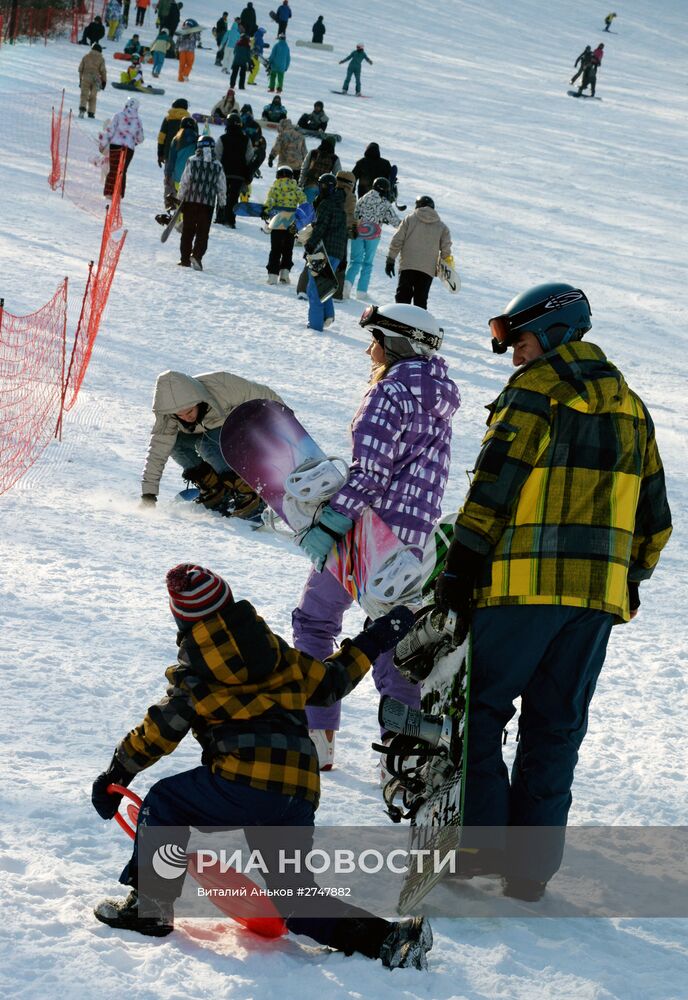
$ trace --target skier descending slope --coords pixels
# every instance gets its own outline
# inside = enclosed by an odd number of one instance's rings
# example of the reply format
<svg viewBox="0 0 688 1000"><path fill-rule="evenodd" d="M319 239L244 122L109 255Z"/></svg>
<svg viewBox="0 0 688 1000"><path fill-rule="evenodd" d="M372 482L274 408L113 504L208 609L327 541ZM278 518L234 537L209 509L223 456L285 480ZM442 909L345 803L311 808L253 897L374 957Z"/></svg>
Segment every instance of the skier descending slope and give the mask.
<svg viewBox="0 0 688 1000"><path fill-rule="evenodd" d="M511 300L503 315L489 321L497 354L513 347L513 364L518 368L494 404L471 486L459 515L445 570L437 585L438 606L456 611L466 621L472 615L472 658L464 821L468 827L492 828L491 838L473 846L466 830L461 846L483 848L475 857L475 873L503 872L505 894L528 900L538 900L561 863L574 770L587 726L588 707L603 663L612 625L632 619L639 605L638 584L650 576L671 533L671 520L652 420L642 401L597 346L580 340L591 327L590 306L584 293L568 284L550 283L535 287ZM510 781L501 755L502 733L515 711L513 701L521 696L520 737Z"/></svg>
<svg viewBox="0 0 688 1000"><path fill-rule="evenodd" d="M330 573L321 571L336 537L343 536L370 506L405 544L422 548L441 512L441 502L449 471L452 418L460 403L458 388L448 376L446 361L435 353L441 347L443 332L429 312L411 305L393 304L379 308L371 305L364 312L359 323L372 334L367 352L372 362L371 384L352 423L353 452L348 483L323 507L318 524L300 541L314 564L292 619L296 647L322 659L330 654L341 629L343 615L352 600ZM309 727L318 749L322 770L332 767L335 735L340 723L340 703L308 710ZM394 668L391 653L377 659L372 670L377 690L416 707L419 701L418 687L405 680Z"/></svg>
<svg viewBox="0 0 688 1000"><path fill-rule="evenodd" d="M177 627L178 662L165 672L169 685L167 694L118 745L108 768L93 783L92 802L102 819L113 819L122 796L107 794L110 783L128 786L137 774L174 750L191 729L202 747L202 765L158 781L149 790L141 806L142 827L164 827L181 855L187 850L190 827L303 827L307 845L319 800L319 778L316 751L308 737L304 709L307 702L324 703L348 694L364 677L376 656L392 647L408 631L414 617L405 607L394 608L324 663L298 652L268 628L248 600L235 601L227 581L211 571L191 564L181 564L166 574L170 605ZM426 918L391 922L334 898L325 919L285 914L288 929L339 950L381 959L387 968L427 968L426 953L432 945L432 933ZM133 853L119 880L132 889L126 899L104 899L93 912L102 923L159 938L173 932L174 902L182 892L183 877L170 880L148 871L137 833ZM245 829L249 845L266 842L258 830ZM146 891L139 894L139 870L146 873ZM277 892L286 879L272 868Z"/></svg>

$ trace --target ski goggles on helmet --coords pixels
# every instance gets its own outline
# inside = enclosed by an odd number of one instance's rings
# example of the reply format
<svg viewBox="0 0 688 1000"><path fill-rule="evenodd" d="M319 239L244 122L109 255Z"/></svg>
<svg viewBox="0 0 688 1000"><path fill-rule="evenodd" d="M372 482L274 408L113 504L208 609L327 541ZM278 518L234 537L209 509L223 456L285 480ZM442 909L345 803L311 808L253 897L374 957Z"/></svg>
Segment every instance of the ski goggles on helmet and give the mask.
<svg viewBox="0 0 688 1000"><path fill-rule="evenodd" d="M383 315L377 306L371 305L364 310L358 324L363 328L371 327L371 333L374 338L378 329L383 334L403 337L423 345L433 350L439 350L443 341L443 331L440 327L437 335Z"/></svg>
<svg viewBox="0 0 688 1000"><path fill-rule="evenodd" d="M509 315L505 314L489 319L488 324L492 334L492 349L494 353L503 354L518 338L518 334L544 318L580 300L584 300L590 310L590 304L584 292L579 289L574 289L552 295L518 312Z"/></svg>

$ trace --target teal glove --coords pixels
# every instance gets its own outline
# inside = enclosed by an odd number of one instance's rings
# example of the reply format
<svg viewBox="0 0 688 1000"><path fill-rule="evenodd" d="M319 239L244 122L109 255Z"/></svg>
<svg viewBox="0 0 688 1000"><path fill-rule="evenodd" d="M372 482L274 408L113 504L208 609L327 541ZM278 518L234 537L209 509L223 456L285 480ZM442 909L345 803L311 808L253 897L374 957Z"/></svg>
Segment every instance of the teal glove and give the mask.
<svg viewBox="0 0 688 1000"><path fill-rule="evenodd" d="M299 542L300 547L304 549L317 571L321 572L329 555L337 540L346 535L353 525L353 521L327 505L322 510L318 523L304 534Z"/></svg>

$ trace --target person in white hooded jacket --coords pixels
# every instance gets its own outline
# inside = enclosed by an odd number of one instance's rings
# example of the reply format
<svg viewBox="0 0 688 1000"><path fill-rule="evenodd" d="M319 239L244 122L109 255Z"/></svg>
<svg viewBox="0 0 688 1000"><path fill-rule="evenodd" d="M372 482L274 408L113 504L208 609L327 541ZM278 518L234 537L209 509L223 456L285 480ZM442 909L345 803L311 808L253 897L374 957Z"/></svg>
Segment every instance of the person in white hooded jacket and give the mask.
<svg viewBox="0 0 688 1000"><path fill-rule="evenodd" d="M283 402L280 396L267 386L225 371L205 373L193 376L177 371L165 371L157 377L152 409L155 415L141 486L143 505L156 504L160 481L166 464L170 457L182 467L184 480L197 486L200 491L198 501L208 508L248 518L259 508L259 498L223 459L219 445L220 431L227 416L236 406L253 399L266 399Z"/></svg>
<svg viewBox="0 0 688 1000"><path fill-rule="evenodd" d="M109 169L104 185L104 194L107 198L112 196L120 160L120 152L124 149L125 153L120 196L124 197L126 185L126 174L136 146L144 141L144 133L138 110L140 102L135 98L130 98L126 102L123 110L115 114L108 125L99 135L99 145L102 153L109 146Z"/></svg>

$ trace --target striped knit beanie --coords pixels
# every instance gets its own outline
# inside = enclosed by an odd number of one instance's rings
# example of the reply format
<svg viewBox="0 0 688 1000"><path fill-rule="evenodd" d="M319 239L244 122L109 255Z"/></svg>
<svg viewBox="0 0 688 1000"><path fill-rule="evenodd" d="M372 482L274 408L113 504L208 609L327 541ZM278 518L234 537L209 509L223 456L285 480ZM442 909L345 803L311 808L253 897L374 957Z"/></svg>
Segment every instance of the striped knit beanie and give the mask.
<svg viewBox="0 0 688 1000"><path fill-rule="evenodd" d="M180 630L189 629L198 621L218 611L234 600L231 589L225 580L211 571L197 565L187 563L178 565L167 573L166 581L169 594L170 608Z"/></svg>

